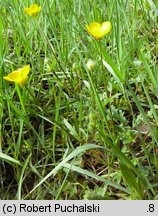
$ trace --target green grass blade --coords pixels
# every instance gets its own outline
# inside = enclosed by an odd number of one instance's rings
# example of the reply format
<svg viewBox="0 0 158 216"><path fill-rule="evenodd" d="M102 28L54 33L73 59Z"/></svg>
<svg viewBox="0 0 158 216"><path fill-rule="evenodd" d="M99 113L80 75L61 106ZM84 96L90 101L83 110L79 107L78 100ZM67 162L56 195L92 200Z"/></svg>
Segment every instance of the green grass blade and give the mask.
<svg viewBox="0 0 158 216"><path fill-rule="evenodd" d="M78 147L64 159L49 173L29 192L31 193L36 189L47 180L50 176L54 175L62 168L65 163L77 156L82 153L83 153L88 150L98 148L102 148L98 146L93 144L88 144Z"/></svg>
<svg viewBox="0 0 158 216"><path fill-rule="evenodd" d="M15 164L20 165L22 164L17 160L1 152L0 153L0 158L1 160L5 160L7 162L13 164L11 163Z"/></svg>
<svg viewBox="0 0 158 216"><path fill-rule="evenodd" d="M116 189L118 189L125 192L125 193L130 194L130 191L127 189L121 186L120 185L113 182L109 180L95 174L89 171L83 169L79 167L66 163L62 166L64 167L73 170L71 171L79 172L77 173L84 175L82 176L87 176L98 181L104 182L107 186L111 186L115 188Z"/></svg>

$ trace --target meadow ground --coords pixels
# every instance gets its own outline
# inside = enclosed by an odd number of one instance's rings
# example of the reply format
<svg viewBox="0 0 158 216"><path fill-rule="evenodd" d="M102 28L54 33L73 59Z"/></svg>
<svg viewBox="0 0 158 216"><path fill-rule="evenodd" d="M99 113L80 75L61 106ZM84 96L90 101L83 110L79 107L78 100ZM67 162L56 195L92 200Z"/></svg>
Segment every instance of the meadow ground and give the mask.
<svg viewBox="0 0 158 216"><path fill-rule="evenodd" d="M0 199L114 199L158 199L158 66L158 1L154 0L40 0L33 1L15 0L0 0L0 7L0 139ZM86 29L86 25L95 22L111 21L113 29L100 40L94 38ZM3 77L16 70L30 64L30 71L24 85L7 81ZM24 9L34 3L38 4L41 8L36 17L28 15Z"/></svg>

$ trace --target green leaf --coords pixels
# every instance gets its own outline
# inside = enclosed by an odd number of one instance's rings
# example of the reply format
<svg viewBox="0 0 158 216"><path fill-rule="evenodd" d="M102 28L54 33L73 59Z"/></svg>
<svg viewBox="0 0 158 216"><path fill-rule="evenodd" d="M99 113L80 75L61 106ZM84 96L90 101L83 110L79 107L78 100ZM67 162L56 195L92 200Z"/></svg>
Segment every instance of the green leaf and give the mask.
<svg viewBox="0 0 158 216"><path fill-rule="evenodd" d="M104 53L104 55L106 60L107 61L103 60L103 64L107 69L114 77L118 83L122 84L124 82L124 78L122 73L121 72L112 61L110 57L107 53Z"/></svg>
<svg viewBox="0 0 158 216"><path fill-rule="evenodd" d="M75 128L71 126L69 122L65 119L63 120L65 125L69 131L71 135L75 137L79 142L80 140L80 139L75 129L73 129Z"/></svg>
<svg viewBox="0 0 158 216"><path fill-rule="evenodd" d="M1 152L0 153L0 159L5 160L7 162L14 163L18 165L21 165L21 163L17 160Z"/></svg>
<svg viewBox="0 0 158 216"><path fill-rule="evenodd" d="M95 174L89 171L83 169L79 167L66 163L63 166L70 169L83 175L86 176L90 177L98 181L104 182L107 186L111 186L115 188L123 191L129 194L130 194L130 191L127 189L121 186L120 185L109 180Z"/></svg>
<svg viewBox="0 0 158 216"><path fill-rule="evenodd" d="M142 194L141 192L142 190L139 191L139 187L140 188L138 184L138 178L132 169L131 169L123 163L120 161L119 163L121 172L122 172L123 177L125 181L129 187L131 191L132 193L132 191L136 192L136 193L141 200L142 198Z"/></svg>
<svg viewBox="0 0 158 216"><path fill-rule="evenodd" d="M64 159L50 172L32 189L30 193L31 193L36 189L42 184L50 177L53 175L55 175L68 161L74 158L80 154L88 150L98 148L102 148L102 147L92 144L88 144L78 147Z"/></svg>
<svg viewBox="0 0 158 216"><path fill-rule="evenodd" d="M134 101L140 112L142 116L144 121L148 127L153 138L157 144L158 146L158 141L157 136L154 130L151 125L150 121L147 116L147 115L144 110L139 100L134 92L130 86L131 85L128 85L129 91L130 89L131 96L132 96Z"/></svg>
<svg viewBox="0 0 158 216"><path fill-rule="evenodd" d="M137 189L136 176L134 172L132 171L134 170L132 170L123 163L121 161L119 162L120 168L120 169L124 178L126 182L129 186L130 187L134 188L136 191Z"/></svg>
<svg viewBox="0 0 158 216"><path fill-rule="evenodd" d="M22 168L20 177L18 185L17 195L16 196L18 200L21 200L22 189L22 185L24 178L24 173L30 159L31 155L31 153L30 153L27 158Z"/></svg>

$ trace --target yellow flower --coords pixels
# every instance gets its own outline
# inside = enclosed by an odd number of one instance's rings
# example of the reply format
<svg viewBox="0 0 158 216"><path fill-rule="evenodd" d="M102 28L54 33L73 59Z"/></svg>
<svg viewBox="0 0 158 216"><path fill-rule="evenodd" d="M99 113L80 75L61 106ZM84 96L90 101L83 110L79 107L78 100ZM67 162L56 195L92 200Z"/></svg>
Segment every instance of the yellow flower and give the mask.
<svg viewBox="0 0 158 216"><path fill-rule="evenodd" d="M24 12L29 15L33 17L36 17L39 13L41 9L41 6L39 6L36 4L32 4L29 8L25 7L27 8L24 8Z"/></svg>
<svg viewBox="0 0 158 216"><path fill-rule="evenodd" d="M90 34L96 39L98 40L102 38L111 31L112 27L111 22L107 21L102 23L94 22L93 22L88 25L86 25L87 30L89 33Z"/></svg>
<svg viewBox="0 0 158 216"><path fill-rule="evenodd" d="M27 80L28 79L28 75L30 70L30 65L28 65L24 66L24 67L14 71L9 74L7 75L9 76L4 76L3 78L8 81L17 83L18 84L22 87L23 87L23 86Z"/></svg>

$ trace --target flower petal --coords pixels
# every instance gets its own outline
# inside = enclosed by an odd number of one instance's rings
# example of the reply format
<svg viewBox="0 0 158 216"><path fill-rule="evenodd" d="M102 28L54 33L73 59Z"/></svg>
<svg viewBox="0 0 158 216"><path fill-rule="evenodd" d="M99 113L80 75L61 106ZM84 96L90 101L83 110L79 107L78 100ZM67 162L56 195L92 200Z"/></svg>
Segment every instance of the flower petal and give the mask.
<svg viewBox="0 0 158 216"><path fill-rule="evenodd" d="M29 7L24 8L24 12L28 14L33 17L37 16L41 9L41 6L38 6L37 4L33 4Z"/></svg>
<svg viewBox="0 0 158 216"><path fill-rule="evenodd" d="M14 71L9 74L8 75L8 76L3 77L4 79L8 81L17 83L21 86L23 86L26 81L27 81L29 72L30 70L30 65L28 65L24 66L24 67Z"/></svg>
<svg viewBox="0 0 158 216"><path fill-rule="evenodd" d="M111 22L107 21L105 22L103 22L101 26L102 31L104 35L110 32L112 28Z"/></svg>

